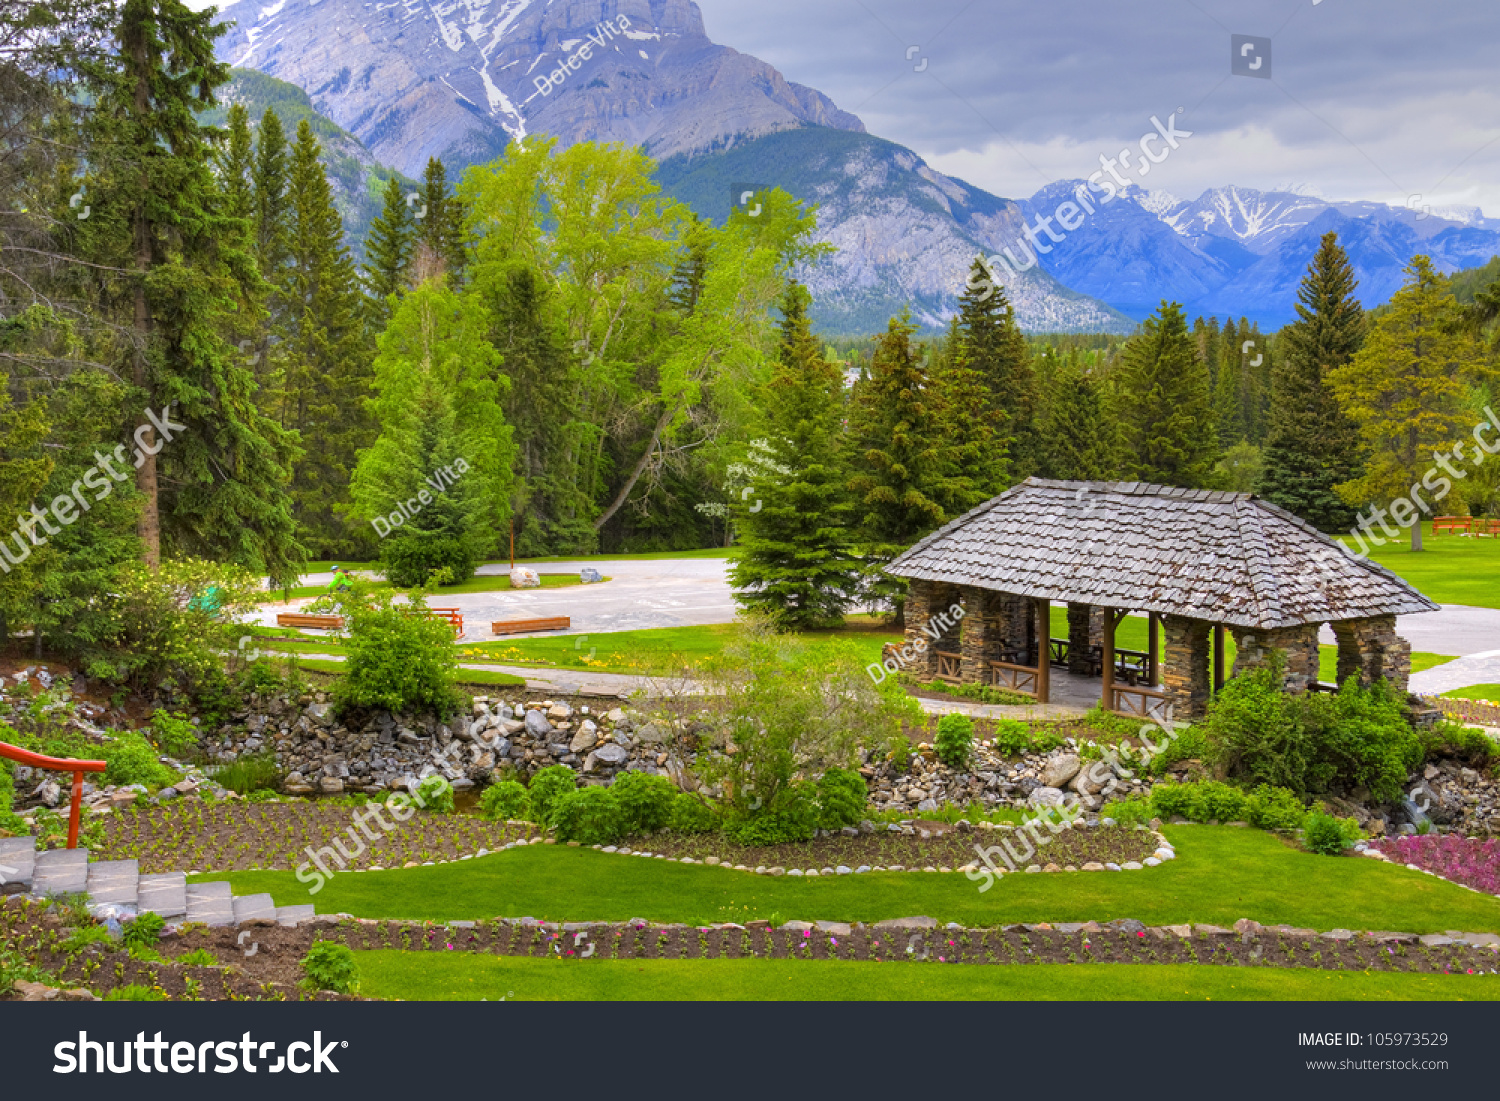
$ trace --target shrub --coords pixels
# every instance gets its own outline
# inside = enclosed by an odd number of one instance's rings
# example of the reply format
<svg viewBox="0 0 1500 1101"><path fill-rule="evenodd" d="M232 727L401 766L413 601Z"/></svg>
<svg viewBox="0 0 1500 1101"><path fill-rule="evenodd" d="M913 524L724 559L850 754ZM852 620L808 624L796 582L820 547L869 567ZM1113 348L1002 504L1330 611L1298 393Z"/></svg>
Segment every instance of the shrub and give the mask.
<svg viewBox="0 0 1500 1101"><path fill-rule="evenodd" d="M139 984L128 984L108 990L103 997L102 1001L167 1001L167 995L162 991Z"/></svg>
<svg viewBox="0 0 1500 1101"><path fill-rule="evenodd" d="M1254 827L1270 830L1296 830L1302 823L1306 814L1304 806L1294 793L1287 789L1262 784L1256 787L1250 795L1247 808L1248 820Z"/></svg>
<svg viewBox="0 0 1500 1101"><path fill-rule="evenodd" d="M454 794L452 785L445 777L435 774L430 774L421 780L413 794L418 804L430 813L439 814L452 814L455 810Z"/></svg>
<svg viewBox="0 0 1500 1101"><path fill-rule="evenodd" d="M625 813L612 789L597 785L558 794L552 804L549 818L560 840L603 845L612 844L625 835Z"/></svg>
<svg viewBox="0 0 1500 1101"><path fill-rule="evenodd" d="M577 778L572 769L563 765L553 765L541 769L530 779L529 796L533 821L546 825L551 824L551 814L555 800L562 795L576 790Z"/></svg>
<svg viewBox="0 0 1500 1101"><path fill-rule="evenodd" d="M1157 816L1150 799L1141 795L1133 795L1123 800L1106 804L1100 812L1100 816L1112 818L1119 826L1130 827L1148 824L1152 818Z"/></svg>
<svg viewBox="0 0 1500 1101"><path fill-rule="evenodd" d="M739 812L725 824L725 833L738 844L758 846L780 844L807 840L813 837L817 827L818 816L816 804L809 784L795 783L782 790L775 803L752 810Z"/></svg>
<svg viewBox="0 0 1500 1101"><path fill-rule="evenodd" d="M176 958L175 962L189 966L217 966L219 962L216 956L209 949L199 947Z"/></svg>
<svg viewBox="0 0 1500 1101"><path fill-rule="evenodd" d="M334 683L333 696L341 714L359 708L377 708L393 712L428 712L451 715L457 705L455 686L457 667L452 629L446 621L426 616L426 593L420 589L411 590L407 604L393 604L394 590L369 590L364 583L356 580L352 589L339 597L346 624L341 636L345 653L344 674Z"/></svg>
<svg viewBox="0 0 1500 1101"><path fill-rule="evenodd" d="M622 813L625 832L629 834L639 834L663 828L668 824L674 800L678 793L676 785L667 777L640 772L628 772L617 775L611 787Z"/></svg>
<svg viewBox="0 0 1500 1101"><path fill-rule="evenodd" d="M140 784L153 788L169 785L175 781L177 775L159 760L155 749L139 732L125 731L94 751L108 764L103 777L106 783L121 785Z"/></svg>
<svg viewBox="0 0 1500 1101"><path fill-rule="evenodd" d="M181 759L197 747L199 731L183 713L174 714L163 709L157 709L152 716L149 739L160 751L170 757Z"/></svg>
<svg viewBox="0 0 1500 1101"><path fill-rule="evenodd" d="M530 802L526 788L515 780L505 780L487 787L481 798L481 811L487 817L493 819L524 819L528 813Z"/></svg>
<svg viewBox="0 0 1500 1101"><path fill-rule="evenodd" d="M1196 796L1196 819L1203 821L1216 821L1224 822L1245 820L1248 810L1248 798L1242 790L1221 782L1209 781L1197 785Z"/></svg>
<svg viewBox="0 0 1500 1101"><path fill-rule="evenodd" d="M265 750L260 752L242 756L233 761L212 770L213 779L225 788L246 796L252 793L278 787L281 779L273 751Z"/></svg>
<svg viewBox="0 0 1500 1101"><path fill-rule="evenodd" d="M1286 787L1304 798L1328 791L1333 785L1365 786L1377 800L1398 801L1407 772L1422 760L1423 745L1406 720L1402 700L1384 681L1363 689L1351 677L1336 696L1320 693L1286 694L1279 689L1280 662L1233 679L1213 699L1203 724L1209 758L1226 775L1251 783Z"/></svg>
<svg viewBox="0 0 1500 1101"><path fill-rule="evenodd" d="M303 983L305 988L348 994L354 994L358 988L358 974L353 953L347 946L327 941L320 941L312 946L308 953L300 962L305 977Z"/></svg>
<svg viewBox="0 0 1500 1101"><path fill-rule="evenodd" d="M902 706L880 690L863 671L857 648L842 640L811 642L795 635L781 635L758 623L739 628L722 651L695 669L694 678L704 688L681 706L692 711L673 716L702 722L715 738L734 743L734 754L698 754L697 766L710 782L720 783L731 795L736 820L777 807L776 814L799 803L782 801L799 776L820 776L830 768L848 768L858 760L860 749L887 751L901 736ZM810 809L807 816L815 824L817 811Z"/></svg>
<svg viewBox="0 0 1500 1101"><path fill-rule="evenodd" d="M1422 744L1424 759L1454 758L1471 767L1482 770L1490 768L1500 756L1500 749L1494 740L1480 730L1464 726L1450 720L1444 720L1418 733Z"/></svg>
<svg viewBox="0 0 1500 1101"><path fill-rule="evenodd" d="M673 832L684 835L702 834L715 830L719 823L718 816L714 808L702 799L688 793L681 793L673 798L669 820L669 827Z"/></svg>
<svg viewBox="0 0 1500 1101"><path fill-rule="evenodd" d="M856 770L831 768L819 779L817 787L818 815L818 825L825 829L837 829L857 823L864 817L868 796L868 790L864 779Z"/></svg>
<svg viewBox="0 0 1500 1101"><path fill-rule="evenodd" d="M165 920L161 915L147 911L140 914L132 920L123 925L122 941L129 948L152 948L157 943L166 924Z"/></svg>
<svg viewBox="0 0 1500 1101"><path fill-rule="evenodd" d="M998 720L995 725L992 737L995 748L1004 756L1015 756L1048 752L1062 745L1065 739L1052 730L1034 730L1025 723L1017 720Z"/></svg>
<svg viewBox="0 0 1500 1101"><path fill-rule="evenodd" d="M1154 776L1164 776L1171 766L1185 760L1202 760L1208 755L1208 741L1202 726L1192 726L1174 732L1176 736L1166 740L1167 744L1148 762L1147 771Z"/></svg>
<svg viewBox="0 0 1500 1101"><path fill-rule="evenodd" d="M941 717L938 724L935 746L937 756L947 766L954 769L963 769L968 763L972 755L974 723L968 716L960 713L950 713Z"/></svg>
<svg viewBox="0 0 1500 1101"><path fill-rule="evenodd" d="M437 537L427 534L394 534L380 543L380 561L389 584L401 589L427 585L436 573L444 578L444 583L452 584L467 580L473 576L478 560L472 548L465 540L453 536Z"/></svg>
<svg viewBox="0 0 1500 1101"><path fill-rule="evenodd" d="M1314 811L1306 816L1304 827L1304 841L1310 851L1324 855L1333 856L1340 855L1358 836L1357 825L1353 830L1354 837L1350 836L1351 832L1349 822L1320 811Z"/></svg>
<svg viewBox="0 0 1500 1101"><path fill-rule="evenodd" d="M76 953L92 944L113 944L113 938L108 928L103 925L90 925L73 928L63 943L64 950L71 953Z"/></svg>

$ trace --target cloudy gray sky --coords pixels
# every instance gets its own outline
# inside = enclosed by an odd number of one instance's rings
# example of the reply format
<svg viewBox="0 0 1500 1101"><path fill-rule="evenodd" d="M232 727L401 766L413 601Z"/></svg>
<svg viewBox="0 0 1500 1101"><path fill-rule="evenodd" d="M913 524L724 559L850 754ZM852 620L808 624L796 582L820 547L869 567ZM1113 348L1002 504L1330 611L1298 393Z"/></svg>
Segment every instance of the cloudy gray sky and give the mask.
<svg viewBox="0 0 1500 1101"><path fill-rule="evenodd" d="M862 118L871 132L914 148L935 167L1005 196L1027 196L1051 180L1086 176L1099 167L1099 157L1136 144L1158 118L1183 107L1176 126L1194 134L1139 182L1191 199L1207 188L1230 184L1265 189L1297 183L1329 199L1371 199L1395 203L1479 206L1500 217L1500 4L1489 0L905 0L698 0L711 39L771 62L791 80L816 87ZM1270 79L1230 75L1231 34L1271 38Z"/></svg>

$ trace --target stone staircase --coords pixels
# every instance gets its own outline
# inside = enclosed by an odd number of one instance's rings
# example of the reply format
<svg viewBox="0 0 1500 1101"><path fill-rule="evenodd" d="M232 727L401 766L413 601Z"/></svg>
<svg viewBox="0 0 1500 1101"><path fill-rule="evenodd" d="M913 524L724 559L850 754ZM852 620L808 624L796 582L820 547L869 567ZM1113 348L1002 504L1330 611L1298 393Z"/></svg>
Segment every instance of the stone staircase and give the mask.
<svg viewBox="0 0 1500 1101"><path fill-rule="evenodd" d="M315 917L314 905L276 906L269 894L233 896L229 882L188 884L185 873L140 874L137 860L89 861L88 849L60 849L36 853L34 837L0 838L0 886L24 885L35 898L86 892L90 910L99 916L131 917L144 912L156 913L170 922L192 922L215 926L235 925L254 919L271 920L287 926Z"/></svg>

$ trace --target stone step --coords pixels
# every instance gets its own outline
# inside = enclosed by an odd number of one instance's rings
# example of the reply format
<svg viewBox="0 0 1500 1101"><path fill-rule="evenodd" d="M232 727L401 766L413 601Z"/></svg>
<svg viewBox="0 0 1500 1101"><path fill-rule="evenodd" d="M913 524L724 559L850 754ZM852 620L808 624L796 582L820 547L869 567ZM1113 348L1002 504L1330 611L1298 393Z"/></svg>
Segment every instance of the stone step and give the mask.
<svg viewBox="0 0 1500 1101"><path fill-rule="evenodd" d="M237 896L232 899L233 920L237 923L254 919L277 920L277 909L271 895L267 893L244 896Z"/></svg>
<svg viewBox="0 0 1500 1101"><path fill-rule="evenodd" d="M307 919L316 916L315 906L310 904L297 905L278 907L275 914L277 922L284 926L294 926L299 922Z"/></svg>
<svg viewBox="0 0 1500 1101"><path fill-rule="evenodd" d="M138 862L132 858L128 860L92 862L87 867L86 890L92 905L136 905L139 880Z"/></svg>
<svg viewBox="0 0 1500 1101"><path fill-rule="evenodd" d="M137 906L140 912L153 912L167 919L185 917L187 910L187 887L185 874L181 872L140 875Z"/></svg>
<svg viewBox="0 0 1500 1101"><path fill-rule="evenodd" d="M54 849L36 855L31 893L37 897L79 893L86 890L88 875L88 849Z"/></svg>
<svg viewBox="0 0 1500 1101"><path fill-rule="evenodd" d="M186 921L211 925L229 925L235 922L231 885L227 882L217 881L204 883L188 884L185 891L186 911Z"/></svg>
<svg viewBox="0 0 1500 1101"><path fill-rule="evenodd" d="M18 883L29 886L32 881L35 861L35 838L30 836L13 838L0 838L0 886Z"/></svg>

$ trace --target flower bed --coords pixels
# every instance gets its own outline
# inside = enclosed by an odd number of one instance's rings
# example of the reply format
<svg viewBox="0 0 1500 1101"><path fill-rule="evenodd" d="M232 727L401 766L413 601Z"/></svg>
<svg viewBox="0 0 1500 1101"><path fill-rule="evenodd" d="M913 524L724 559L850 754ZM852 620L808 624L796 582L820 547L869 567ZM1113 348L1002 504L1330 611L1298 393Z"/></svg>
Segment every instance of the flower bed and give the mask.
<svg viewBox="0 0 1500 1101"><path fill-rule="evenodd" d="M1500 841L1472 839L1450 834L1444 835L1408 836L1375 842L1372 846L1393 862L1414 866L1473 889L1494 895L1500 895Z"/></svg>

